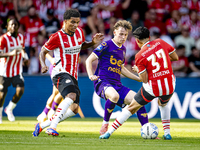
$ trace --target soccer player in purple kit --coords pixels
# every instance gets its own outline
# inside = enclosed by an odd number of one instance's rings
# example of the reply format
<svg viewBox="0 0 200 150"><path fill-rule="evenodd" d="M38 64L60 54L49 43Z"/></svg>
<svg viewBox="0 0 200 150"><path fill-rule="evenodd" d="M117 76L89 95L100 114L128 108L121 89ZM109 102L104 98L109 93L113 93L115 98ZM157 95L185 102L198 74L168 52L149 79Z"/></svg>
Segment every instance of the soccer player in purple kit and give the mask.
<svg viewBox="0 0 200 150"><path fill-rule="evenodd" d="M126 49L123 44L126 40L128 36L128 32L133 30L132 29L131 23L125 20L119 20L114 26L114 38L110 40L101 43L91 54L86 61L86 67L88 75L90 80L94 82L95 93L106 100L105 107L104 118L102 126L100 130L100 135L104 134L108 130L109 120L113 110L115 107L117 105L123 108L125 105L129 105L133 99L136 93L128 88L122 85L120 78L121 74L129 78L140 82L141 81L139 77L133 74L127 70L124 66ZM141 124L142 125L148 122L148 118L145 107L141 107L141 108L137 113L138 118ZM92 62L96 60L98 58L98 65L94 75L92 69Z"/></svg>

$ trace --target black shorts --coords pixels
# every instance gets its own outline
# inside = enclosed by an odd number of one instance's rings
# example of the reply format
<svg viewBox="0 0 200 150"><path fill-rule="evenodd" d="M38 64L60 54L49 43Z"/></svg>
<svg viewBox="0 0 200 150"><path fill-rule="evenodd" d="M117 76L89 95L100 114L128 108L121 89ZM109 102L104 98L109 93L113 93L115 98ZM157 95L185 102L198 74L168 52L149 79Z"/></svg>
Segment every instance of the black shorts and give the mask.
<svg viewBox="0 0 200 150"><path fill-rule="evenodd" d="M142 86L141 88L134 97L135 100L141 105L145 105L152 101L155 97L156 99L156 97L151 95L147 92L145 90ZM160 97L158 97L162 105L163 104L164 104L168 102L173 94L173 93L169 95L158 96Z"/></svg>
<svg viewBox="0 0 200 150"><path fill-rule="evenodd" d="M80 95L80 91L79 89L77 80L72 76L67 73L61 73L57 74L57 75L52 78L54 79L52 79L54 84L61 94L64 99L66 95L70 93L76 93L76 100L73 102L79 104Z"/></svg>
<svg viewBox="0 0 200 150"><path fill-rule="evenodd" d="M6 77L0 76L0 84L2 88L0 88L0 91L3 92L7 92L8 87L9 87L12 83L13 87L18 87L16 86L20 87L24 87L24 79L22 75L16 75L18 76L10 77Z"/></svg>

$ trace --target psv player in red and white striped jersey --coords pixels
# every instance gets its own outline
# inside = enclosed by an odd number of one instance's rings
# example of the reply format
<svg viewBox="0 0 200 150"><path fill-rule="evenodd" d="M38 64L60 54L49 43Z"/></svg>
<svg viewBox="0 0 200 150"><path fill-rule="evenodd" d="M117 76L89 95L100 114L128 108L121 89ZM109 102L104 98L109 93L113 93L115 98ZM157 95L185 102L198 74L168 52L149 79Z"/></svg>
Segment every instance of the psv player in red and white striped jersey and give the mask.
<svg viewBox="0 0 200 150"><path fill-rule="evenodd" d="M27 58L28 60L27 55L24 50L24 41L25 43L24 37L22 34L18 33L19 24L16 20L12 19L8 22L7 27L7 33L6 33L0 37L0 123L2 123L2 113L4 101L7 94L7 90L8 88L12 83L13 87L16 87L16 92L9 104L5 109L5 112L8 116L9 121L15 121L15 118L12 112L13 110L16 106L16 104L20 99L24 91L24 80L22 76L22 66L23 58L26 54L26 60Z"/></svg>
<svg viewBox="0 0 200 150"><path fill-rule="evenodd" d="M178 60L178 56L176 53L174 48L162 40L161 39L157 39L153 41L149 41L150 39L150 34L149 30L145 27L138 27L133 33L133 35L136 39L137 44L142 49L135 55L135 65L132 69L137 72L139 76L143 83L143 85L136 95L135 95L133 100L129 106L123 110L121 114L117 118L114 123L115 128L111 126L108 130L108 132L104 134L101 138L108 139L113 132L118 128L133 114L138 111L139 108L151 102L154 98L158 97L158 101L164 132L163 138L166 140L171 140L172 138L170 134L170 111L167 105L167 103L170 99L174 91L175 87L175 78L172 69L171 65L171 61L175 61Z"/></svg>
<svg viewBox="0 0 200 150"><path fill-rule="evenodd" d="M85 49L90 47L97 43L99 43L104 39L103 34L97 33L93 38L91 42L86 42L82 29L78 27L80 20L80 14L77 10L73 9L68 9L64 14L64 22L63 28L51 36L42 48L40 55L39 55L43 73L47 72L48 68L45 63L45 55L50 51L54 50L55 62L53 70L51 76L54 84L57 88L64 99L58 106L55 115L51 119L44 122L40 124L36 124L35 131L33 132L33 136L38 136L42 129L50 125L50 128L47 129L46 133L50 135L57 136L59 135L56 130L57 124L61 121L74 115L78 112L79 100L80 92L77 81L78 75L78 66L79 54L81 49Z"/></svg>

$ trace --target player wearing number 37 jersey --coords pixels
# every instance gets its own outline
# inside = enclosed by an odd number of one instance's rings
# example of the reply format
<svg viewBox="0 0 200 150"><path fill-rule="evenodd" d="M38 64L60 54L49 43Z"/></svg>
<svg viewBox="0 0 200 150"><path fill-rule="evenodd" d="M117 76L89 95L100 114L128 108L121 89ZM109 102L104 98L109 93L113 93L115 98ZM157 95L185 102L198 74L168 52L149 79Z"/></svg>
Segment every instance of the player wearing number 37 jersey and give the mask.
<svg viewBox="0 0 200 150"><path fill-rule="evenodd" d="M120 115L116 119L113 124L111 128L108 129L108 132L99 137L102 139L108 139L113 132L118 128L133 114L138 111L139 108L151 102L154 98L158 97L158 101L164 132L163 138L167 140L171 140L170 129L170 111L167 105L167 103L170 99L174 91L175 87L175 77L173 73L171 65L171 61L179 60L174 48L162 40L158 39L150 42L149 31L146 27L138 27L133 33L133 35L136 39L137 44L142 49L135 55L135 65L132 69L137 72L139 76L143 83L142 87L134 97L134 99L128 107L124 109Z"/></svg>
<svg viewBox="0 0 200 150"><path fill-rule="evenodd" d="M148 74L148 81L147 83L143 83L143 88L150 94L157 97L159 96L172 94L175 88L175 79L171 65L170 57L167 55L169 55L175 51L174 47L171 46L162 40L161 39L157 39L153 41L148 41L142 46L140 51L136 54L135 61L136 65L138 68L138 74L142 74L146 71ZM145 100L146 102L150 102L146 99Z"/></svg>

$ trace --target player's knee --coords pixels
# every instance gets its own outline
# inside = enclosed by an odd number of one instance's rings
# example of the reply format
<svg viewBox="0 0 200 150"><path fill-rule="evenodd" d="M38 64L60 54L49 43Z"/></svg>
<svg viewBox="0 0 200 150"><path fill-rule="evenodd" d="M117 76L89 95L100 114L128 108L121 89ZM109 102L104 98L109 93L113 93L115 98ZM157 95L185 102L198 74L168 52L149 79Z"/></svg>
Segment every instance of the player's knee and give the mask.
<svg viewBox="0 0 200 150"><path fill-rule="evenodd" d="M137 101L133 100L129 106L126 108L133 114L139 110L142 106L143 105L140 105Z"/></svg>
<svg viewBox="0 0 200 150"><path fill-rule="evenodd" d="M117 103L119 99L119 94L113 94L110 98L111 101L115 103Z"/></svg>
<svg viewBox="0 0 200 150"><path fill-rule="evenodd" d="M75 93L69 93L69 95L68 93L66 97L68 97L74 101L76 100L76 98L77 94Z"/></svg>

